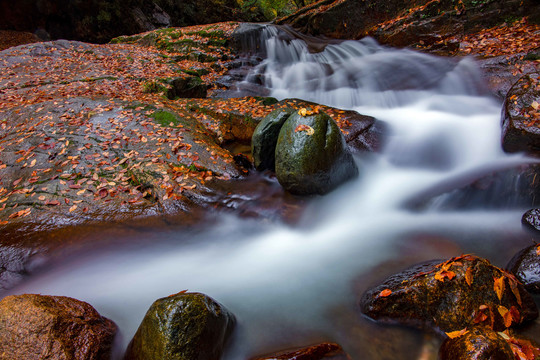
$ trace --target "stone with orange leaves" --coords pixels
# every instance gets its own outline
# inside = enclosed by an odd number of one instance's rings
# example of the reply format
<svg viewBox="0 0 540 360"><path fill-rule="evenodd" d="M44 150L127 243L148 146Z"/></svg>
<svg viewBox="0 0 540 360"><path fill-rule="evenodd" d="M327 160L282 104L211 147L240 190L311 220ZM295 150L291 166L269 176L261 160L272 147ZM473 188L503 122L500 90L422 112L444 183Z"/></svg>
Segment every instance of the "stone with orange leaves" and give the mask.
<svg viewBox="0 0 540 360"><path fill-rule="evenodd" d="M361 299L360 304L363 314L377 321L403 324L423 328L431 328L437 331L452 332L477 324L487 326L498 331L503 330L509 326L519 325L536 318L538 313L534 300L514 276L502 269L495 267L486 260L472 255L465 255L444 261L435 260L413 266L388 278L381 284L367 291ZM384 291L385 296L379 296Z"/></svg>

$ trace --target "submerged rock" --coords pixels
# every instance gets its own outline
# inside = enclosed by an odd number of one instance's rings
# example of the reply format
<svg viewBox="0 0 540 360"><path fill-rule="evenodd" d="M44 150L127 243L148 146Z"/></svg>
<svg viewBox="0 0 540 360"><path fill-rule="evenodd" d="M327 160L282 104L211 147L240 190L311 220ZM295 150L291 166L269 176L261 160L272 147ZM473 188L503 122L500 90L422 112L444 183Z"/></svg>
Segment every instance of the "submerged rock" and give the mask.
<svg viewBox="0 0 540 360"><path fill-rule="evenodd" d="M511 347L507 341L498 333L487 327L481 327L475 327L469 330L464 330L462 335L447 339L442 345L439 352L439 359L444 360L461 360L465 359L486 360L515 360Z"/></svg>
<svg viewBox="0 0 540 360"><path fill-rule="evenodd" d="M235 323L234 315L218 303L206 295L198 293L186 293L182 292L168 297L159 299L154 302L146 314L134 337L128 347L125 358L127 360L218 360Z"/></svg>
<svg viewBox="0 0 540 360"><path fill-rule="evenodd" d="M251 360L319 360L323 359L332 360L350 360L350 358L343 350L340 345L333 343L322 343L299 349L282 351L277 353L260 357L254 358Z"/></svg>
<svg viewBox="0 0 540 360"><path fill-rule="evenodd" d="M286 190L294 194L304 195L328 193L344 182L358 176L358 169L350 152L347 147L345 140L337 124L327 115L317 111L310 112L302 108L299 112L289 117L282 127L279 136L276 147L276 174L279 182Z"/></svg>
<svg viewBox="0 0 540 360"><path fill-rule="evenodd" d="M272 112L263 119L257 126L253 134L251 144L252 154L255 168L260 171L268 169L274 171L275 169L275 151L278 138L281 129L286 120L291 116L294 111L293 109L277 109Z"/></svg>
<svg viewBox="0 0 540 360"><path fill-rule="evenodd" d="M540 230L540 209L531 209L524 214L522 218L522 223L525 227L534 231L538 233Z"/></svg>
<svg viewBox="0 0 540 360"><path fill-rule="evenodd" d="M514 274L517 279L522 282L526 290L532 293L540 293L540 248L538 244L535 244L523 249L514 256L510 261L507 268L510 272Z"/></svg>
<svg viewBox="0 0 540 360"><path fill-rule="evenodd" d="M477 324L487 325L497 331L535 319L539 315L534 300L514 276L492 265L486 260L470 255L464 255L444 262L432 261L417 265L390 277L380 285L366 292L360 302L362 312L372 319L381 321L406 324L422 328L429 327L446 332L456 331Z"/></svg>
<svg viewBox="0 0 540 360"><path fill-rule="evenodd" d="M74 299L61 296L51 296L27 294L15 296L8 296L0 301L0 358L5 359L52 359L81 360L101 360L110 359L113 341L117 329L115 324L110 320L101 316L90 304Z"/></svg>
<svg viewBox="0 0 540 360"><path fill-rule="evenodd" d="M502 124L503 128L502 137L502 143L503 149L507 152L519 152L524 151L536 155L540 155L540 129L538 117L540 114L540 106L538 101L540 100L540 73L537 72L525 75L514 84L508 93L506 97L502 114Z"/></svg>

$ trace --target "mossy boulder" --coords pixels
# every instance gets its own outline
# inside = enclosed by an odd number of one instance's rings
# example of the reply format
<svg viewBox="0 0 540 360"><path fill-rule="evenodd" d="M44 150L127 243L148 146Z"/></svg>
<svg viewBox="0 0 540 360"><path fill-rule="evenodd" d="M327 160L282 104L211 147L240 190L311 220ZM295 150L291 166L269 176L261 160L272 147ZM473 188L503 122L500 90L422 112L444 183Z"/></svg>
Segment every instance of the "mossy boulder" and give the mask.
<svg viewBox="0 0 540 360"><path fill-rule="evenodd" d="M465 359L488 360L514 360L515 358L510 344L498 333L487 327L482 326L464 330L462 335L456 334L457 335L444 341L439 351L439 360L461 360Z"/></svg>
<svg viewBox="0 0 540 360"><path fill-rule="evenodd" d="M506 97L502 113L502 143L503 149L507 152L526 152L540 157L540 120L537 119L540 114L540 72L525 75L516 82L509 91Z"/></svg>
<svg viewBox="0 0 540 360"><path fill-rule="evenodd" d="M152 304L127 349L125 360L218 360L235 323L234 315L218 303L206 295L199 293L181 293L158 299Z"/></svg>
<svg viewBox="0 0 540 360"><path fill-rule="evenodd" d="M25 295L7 296L0 301L0 359L54 359L77 360L103 360L110 359L113 342L117 329L116 325L110 320L101 316L92 306L84 302L69 297L26 294Z"/></svg>
<svg viewBox="0 0 540 360"><path fill-rule="evenodd" d="M279 182L290 193L301 195L324 194L329 192L346 181L358 176L358 169L341 132L334 120L324 113L302 109L286 120L280 131L276 146L275 159L276 174Z"/></svg>
<svg viewBox="0 0 540 360"><path fill-rule="evenodd" d="M174 79L170 82L171 88L167 92L167 96L169 99L182 98L207 98L207 85L203 82L201 78L196 76L189 76L187 77L182 77Z"/></svg>
<svg viewBox="0 0 540 360"><path fill-rule="evenodd" d="M431 261L414 266L390 277L380 285L367 291L362 297L360 304L363 313L374 320L398 323L448 332L460 330L473 325L485 325L497 331L535 319L538 313L534 300L519 281L511 274L490 264L487 260L470 255L466 255L445 261Z"/></svg>
<svg viewBox="0 0 540 360"><path fill-rule="evenodd" d="M251 146L252 154L255 168L260 171L268 169L274 171L275 169L275 151L278 138L281 129L286 120L293 114L294 110L292 109L277 109L272 112L263 119L256 127L252 137Z"/></svg>
<svg viewBox="0 0 540 360"><path fill-rule="evenodd" d="M534 244L518 252L510 261L507 267L510 272L514 274L517 279L522 282L525 287L525 289L532 293L540 294L540 245Z"/></svg>

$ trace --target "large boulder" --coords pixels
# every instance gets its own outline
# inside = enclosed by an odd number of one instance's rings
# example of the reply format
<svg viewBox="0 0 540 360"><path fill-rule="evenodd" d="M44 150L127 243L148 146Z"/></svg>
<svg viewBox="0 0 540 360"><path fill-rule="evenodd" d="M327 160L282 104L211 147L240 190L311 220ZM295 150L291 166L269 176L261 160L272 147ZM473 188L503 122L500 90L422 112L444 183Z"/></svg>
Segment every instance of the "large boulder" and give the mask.
<svg viewBox="0 0 540 360"><path fill-rule="evenodd" d="M207 98L207 85L203 82L201 78L197 76L190 76L188 77L182 77L171 80L170 87L167 92L167 96L169 99L182 98Z"/></svg>
<svg viewBox="0 0 540 360"><path fill-rule="evenodd" d="M502 124L503 128L502 137L502 145L504 150L508 152L527 152L536 155L540 155L540 73L536 72L525 75L518 80L511 88L506 97L502 114Z"/></svg>
<svg viewBox="0 0 540 360"><path fill-rule="evenodd" d="M26 294L27 295L8 296L0 301L0 358L5 359L48 359L71 360L101 360L110 359L113 341L117 328L112 321L103 317L90 305L84 302L67 297Z"/></svg>
<svg viewBox="0 0 540 360"><path fill-rule="evenodd" d="M507 266L507 269L514 274L517 279L522 282L525 287L525 289L532 293L540 294L540 245L534 244L518 252L510 261Z"/></svg>
<svg viewBox="0 0 540 360"><path fill-rule="evenodd" d="M432 261L417 265L390 277L381 284L367 291L359 302L363 313L375 320L413 325L422 328L432 328L446 332L453 332L477 324L485 325L496 330L500 330L535 319L539 314L533 299L518 280L511 274L490 264L487 260L470 255L464 255L444 262Z"/></svg>
<svg viewBox="0 0 540 360"><path fill-rule="evenodd" d="M291 116L294 111L293 109L277 109L272 112L263 119L257 126L252 136L251 147L254 164L255 168L260 171L268 169L274 171L275 169L275 151L279 134L282 127L286 120Z"/></svg>
<svg viewBox="0 0 540 360"><path fill-rule="evenodd" d="M294 194L304 195L315 194L326 194L344 182L358 176L358 169L341 132L335 121L327 115L316 110L308 110L303 108L288 118L281 128L276 147L275 157L276 161L276 173L278 181L285 189Z"/></svg>
<svg viewBox="0 0 540 360"><path fill-rule="evenodd" d="M125 357L126 360L218 360L235 323L234 315L218 303L206 295L199 293L188 293L182 292L155 301L147 312L142 322L128 347Z"/></svg>

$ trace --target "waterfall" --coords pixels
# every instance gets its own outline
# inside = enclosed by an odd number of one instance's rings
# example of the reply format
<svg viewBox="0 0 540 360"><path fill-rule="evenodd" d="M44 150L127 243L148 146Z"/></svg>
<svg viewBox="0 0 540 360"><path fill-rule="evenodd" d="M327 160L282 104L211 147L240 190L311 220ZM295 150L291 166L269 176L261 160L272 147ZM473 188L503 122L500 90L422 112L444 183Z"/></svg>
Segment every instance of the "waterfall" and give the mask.
<svg viewBox="0 0 540 360"><path fill-rule="evenodd" d="M441 210L434 200L420 211L407 205L423 194L450 193L492 171L530 161L520 155L507 156L500 150L500 104L486 94L478 69L472 59L451 59L385 47L368 38L358 41L326 42L317 48L287 31L266 25L257 48L267 56L246 77L245 84L259 82L276 98L300 98L373 116L389 126L382 153L357 155L361 176L328 195L314 199L299 226L277 225L225 215L214 227L189 236L189 243L181 231L154 229L150 246L99 252L66 263L40 275L35 275L11 293L37 293L71 296L88 302L119 325L122 333L121 346L125 346L132 336L150 304L156 299L186 289L203 292L221 302L237 316L238 324L232 344L223 357L227 360L238 360L290 346L300 346L322 340L339 342L354 359L382 359L377 347L393 344L398 348L392 359L417 359L423 343L422 335L397 328L381 330L359 316L356 307L358 292L411 262L472 252L503 266L517 250L530 244L520 227L520 218L527 204L509 202L511 206L494 208L486 201L471 209Z"/></svg>

